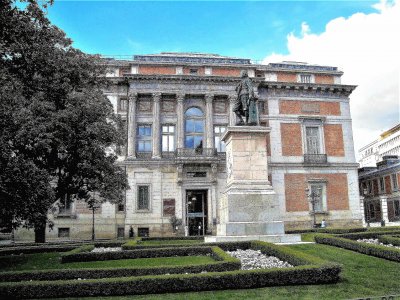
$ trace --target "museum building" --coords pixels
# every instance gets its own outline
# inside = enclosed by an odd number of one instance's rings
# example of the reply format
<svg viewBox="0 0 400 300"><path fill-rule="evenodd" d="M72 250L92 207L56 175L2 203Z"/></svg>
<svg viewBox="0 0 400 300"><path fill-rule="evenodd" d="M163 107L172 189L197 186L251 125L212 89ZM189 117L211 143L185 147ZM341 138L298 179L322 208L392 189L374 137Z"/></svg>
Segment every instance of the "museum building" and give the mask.
<svg viewBox="0 0 400 300"><path fill-rule="evenodd" d="M278 199L286 230L308 228L325 220L327 226L337 227L361 225L363 214L360 207L357 165L355 158L349 97L356 86L341 84L342 72L336 67L315 65L299 62L286 62L262 64L246 59L199 53L163 53L148 55L137 55L127 58L105 58L110 86L105 93L113 105L115 111L124 121L127 129L126 148L116 150L119 156L118 164L126 170L130 187L126 192L125 203L117 206L106 202L94 212L96 238L128 237L129 233L141 236L167 236L175 234L201 235L214 234L219 221L218 206L226 187L226 168L225 145L222 138L228 126L235 126L237 119L232 109L236 96L235 88L240 80L241 71L246 70L253 83L259 116L259 125L270 128L264 145L268 156L269 179ZM83 202L77 201L68 206L61 208L51 218L54 223L54 229L48 233L48 238L91 238L92 212ZM174 216L182 221L182 225L171 226L170 219ZM244 156L239 162L245 166L251 163Z"/></svg>

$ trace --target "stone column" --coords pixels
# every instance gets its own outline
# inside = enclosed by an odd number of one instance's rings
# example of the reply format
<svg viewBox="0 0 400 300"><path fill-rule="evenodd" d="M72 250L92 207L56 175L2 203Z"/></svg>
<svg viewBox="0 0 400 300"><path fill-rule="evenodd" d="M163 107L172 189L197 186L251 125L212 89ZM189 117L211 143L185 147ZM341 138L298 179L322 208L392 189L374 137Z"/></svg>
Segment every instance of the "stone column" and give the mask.
<svg viewBox="0 0 400 300"><path fill-rule="evenodd" d="M184 94L177 94L177 148L184 148L184 121L183 102L185 96Z"/></svg>
<svg viewBox="0 0 400 300"><path fill-rule="evenodd" d="M388 216L387 203L387 196L380 196L381 211L382 215L382 220L384 220L386 224L389 222Z"/></svg>
<svg viewBox="0 0 400 300"><path fill-rule="evenodd" d="M129 101L128 120L128 138L127 153L128 158L136 158L136 148L135 150L136 144L136 111L137 93L129 93L128 97Z"/></svg>
<svg viewBox="0 0 400 300"><path fill-rule="evenodd" d="M161 144L160 137L160 105L161 93L154 93L153 96L154 105L153 110L153 137L152 141L153 147L153 153L152 158L159 159L161 158L161 153L160 148Z"/></svg>
<svg viewBox="0 0 400 300"><path fill-rule="evenodd" d="M237 96L232 94L228 96L229 104L229 109L228 113L229 119L229 126L235 126L236 124L236 116L234 112L233 111L234 104L237 97Z"/></svg>
<svg viewBox="0 0 400 300"><path fill-rule="evenodd" d="M213 122L213 106L212 102L214 97L212 94L206 94L205 98L206 102L206 125L205 123L206 131L206 141L205 148L214 148L214 141L213 137L214 137L213 133L214 129Z"/></svg>

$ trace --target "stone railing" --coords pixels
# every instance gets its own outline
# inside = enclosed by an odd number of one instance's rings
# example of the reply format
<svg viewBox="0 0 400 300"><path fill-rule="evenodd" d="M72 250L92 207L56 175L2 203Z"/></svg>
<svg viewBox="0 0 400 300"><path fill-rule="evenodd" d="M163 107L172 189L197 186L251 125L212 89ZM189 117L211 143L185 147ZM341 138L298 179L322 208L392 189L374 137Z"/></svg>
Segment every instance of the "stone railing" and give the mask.
<svg viewBox="0 0 400 300"><path fill-rule="evenodd" d="M304 163L307 164L326 164L327 162L327 155L325 154L304 154Z"/></svg>
<svg viewBox="0 0 400 300"><path fill-rule="evenodd" d="M186 148L177 148L175 152L175 157L178 158L206 158L217 157L218 154L216 149L214 148L200 148L196 149Z"/></svg>

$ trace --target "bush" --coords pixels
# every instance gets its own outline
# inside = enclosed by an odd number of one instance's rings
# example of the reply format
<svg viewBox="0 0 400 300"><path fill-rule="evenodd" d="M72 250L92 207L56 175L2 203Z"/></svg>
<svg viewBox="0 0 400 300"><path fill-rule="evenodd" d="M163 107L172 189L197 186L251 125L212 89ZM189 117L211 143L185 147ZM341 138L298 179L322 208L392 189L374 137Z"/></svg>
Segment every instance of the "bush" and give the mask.
<svg viewBox="0 0 400 300"><path fill-rule="evenodd" d="M178 266L165 266L138 268L134 267L124 268L103 268L81 269L54 270L32 271L4 272L0 272L0 282L37 280L41 281L78 279L79 278L92 279L99 278L123 277L171 274L187 273L218 272L239 270L241 265L239 260L230 256L221 249L217 247L212 247L211 255L215 258L216 262L211 264Z"/></svg>
<svg viewBox="0 0 400 300"><path fill-rule="evenodd" d="M359 242L346 238L325 234L317 234L314 238L317 243L325 244L338 247L355 251L361 253L389 260L396 261L400 262L400 249L385 247L387 246L376 245L367 243Z"/></svg>
<svg viewBox="0 0 400 300"><path fill-rule="evenodd" d="M0 249L0 256L9 255L30 254L38 253L51 252L59 252L70 251L81 245L54 245L50 246L44 245L39 246L17 247L4 248Z"/></svg>
<svg viewBox="0 0 400 300"><path fill-rule="evenodd" d="M308 284L317 284L334 283L339 280L340 266L336 265L304 266L282 269L264 269L248 271L235 271L216 273L192 274L166 275L139 277L129 277L121 278L74 281L52 281L13 283L0 283L0 294L8 298L30 298L73 297L118 295L147 294L179 292L233 289L255 288L273 286Z"/></svg>
<svg viewBox="0 0 400 300"><path fill-rule="evenodd" d="M378 236L378 241L384 244L391 244L395 246L400 246L400 238L398 236L386 235L380 235L382 236Z"/></svg>
<svg viewBox="0 0 400 300"><path fill-rule="evenodd" d="M370 231L358 233L354 233L344 234L339 235L339 237L345 238L353 240L362 239L375 239L382 235L391 234L395 234L400 233L400 231L398 230L394 230L388 231L378 230L376 231Z"/></svg>
<svg viewBox="0 0 400 300"><path fill-rule="evenodd" d="M174 236L172 237L142 237L141 240L146 241L155 241L172 240L199 240L204 241L204 237L200 236L186 236L188 237L182 236Z"/></svg>
<svg viewBox="0 0 400 300"><path fill-rule="evenodd" d="M363 232L367 231L367 228L359 227L361 228L315 228L309 229L289 230L284 232L287 234L291 234L310 233L322 233L337 234L341 234L357 232Z"/></svg>
<svg viewBox="0 0 400 300"><path fill-rule="evenodd" d="M140 241L134 240L126 243L122 245L122 249L125 250L151 249L162 248L175 248L198 247L205 247L216 246L226 251L233 251L239 249L249 249L251 243L250 241L238 242L229 242L207 243L190 244L190 246L186 244L179 244L157 245L140 245Z"/></svg>
<svg viewBox="0 0 400 300"><path fill-rule="evenodd" d="M125 259L148 258L162 257L183 256L187 256L204 255L211 254L211 247L178 247L174 248L162 248L150 249L130 250L114 252L103 252L99 253L89 252L66 254L62 256L62 263L76 262L97 261L112 260Z"/></svg>

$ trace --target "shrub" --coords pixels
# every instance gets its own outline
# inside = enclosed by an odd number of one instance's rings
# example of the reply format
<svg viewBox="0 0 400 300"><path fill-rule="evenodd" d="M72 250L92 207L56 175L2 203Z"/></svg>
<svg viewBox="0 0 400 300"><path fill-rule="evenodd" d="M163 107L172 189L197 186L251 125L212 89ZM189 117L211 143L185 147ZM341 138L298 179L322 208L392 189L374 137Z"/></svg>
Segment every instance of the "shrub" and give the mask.
<svg viewBox="0 0 400 300"><path fill-rule="evenodd" d="M211 247L178 247L174 248L162 248L150 249L130 250L114 252L103 252L99 253L89 252L66 254L62 256L62 263L73 262L97 261L112 260L124 259L147 258L163 257L182 256L187 256L204 255L211 254Z"/></svg>
<svg viewBox="0 0 400 300"><path fill-rule="evenodd" d="M395 246L400 246L400 238L398 236L386 235L380 235L382 236L378 236L378 241L384 244L391 244Z"/></svg>
<svg viewBox="0 0 400 300"><path fill-rule="evenodd" d="M379 231L370 231L358 233L354 233L344 234L339 235L339 237L345 238L353 240L362 239L371 239L371 238L375 239L382 235L391 234L395 234L400 233L400 231L398 230L394 230L390 231L377 230Z"/></svg>
<svg viewBox="0 0 400 300"><path fill-rule="evenodd" d="M341 234L357 232L363 232L367 231L367 228L359 227L361 228L319 228L305 229L293 230L289 230L285 231L286 234L290 234L309 233L322 233L337 234Z"/></svg>
<svg viewBox="0 0 400 300"><path fill-rule="evenodd" d="M211 255L216 259L216 262L211 264L178 266L164 266L139 268L135 267L121 268L102 268L80 269L54 270L32 271L4 272L0 272L0 282L18 281L39 280L41 281L46 280L65 280L83 278L87 279L119 277L156 275L170 274L189 273L212 272L221 272L226 271L239 270L241 265L239 260L227 254L221 249L217 247L212 247Z"/></svg>
<svg viewBox="0 0 400 300"><path fill-rule="evenodd" d="M365 254L394 261L400 262L400 249L385 247L387 246L376 245L367 243L359 242L346 238L325 234L317 234L315 237L315 241L318 243L334 246L351 250Z"/></svg>
<svg viewBox="0 0 400 300"><path fill-rule="evenodd" d="M141 240L146 241L155 241L172 240L199 240L204 241L204 237L200 236L186 236L188 237L182 236L174 236L172 237L142 237Z"/></svg>
<svg viewBox="0 0 400 300"><path fill-rule="evenodd" d="M175 248L198 247L205 247L216 246L226 251L233 251L239 249L249 249L250 245L250 241L238 242L229 242L207 243L190 244L190 246L186 244L179 244L157 245L141 245L139 241L133 240L126 243L122 245L122 249L125 250L151 249L162 248Z"/></svg>

